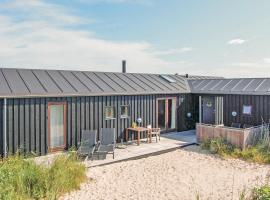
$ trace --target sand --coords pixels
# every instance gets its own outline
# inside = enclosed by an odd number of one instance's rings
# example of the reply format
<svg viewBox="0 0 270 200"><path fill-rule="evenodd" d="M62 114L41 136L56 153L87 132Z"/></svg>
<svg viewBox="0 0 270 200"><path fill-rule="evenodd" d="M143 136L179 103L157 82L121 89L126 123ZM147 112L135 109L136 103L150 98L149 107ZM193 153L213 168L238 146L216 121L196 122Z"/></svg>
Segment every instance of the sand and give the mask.
<svg viewBox="0 0 270 200"><path fill-rule="evenodd" d="M222 159L214 155L209 154L197 147L193 146L185 149L178 150L160 155L145 158L137 160L128 161L99 167L89 168L87 172L89 179L86 183L82 184L80 190L72 192L61 197L60 199L78 199L83 200L87 199L104 200L140 199L145 200L153 200L157 199L162 200L196 199L196 195L203 199L239 199L240 193L246 190L247 196L251 188L264 184L270 171L270 165L259 165L235 159Z"/></svg>

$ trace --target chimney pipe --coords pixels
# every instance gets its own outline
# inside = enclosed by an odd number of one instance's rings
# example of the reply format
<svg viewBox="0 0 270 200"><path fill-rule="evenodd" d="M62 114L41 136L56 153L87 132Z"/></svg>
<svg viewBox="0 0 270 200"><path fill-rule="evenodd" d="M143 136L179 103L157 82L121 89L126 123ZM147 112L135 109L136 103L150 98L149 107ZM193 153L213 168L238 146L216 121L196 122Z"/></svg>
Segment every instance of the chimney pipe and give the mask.
<svg viewBox="0 0 270 200"><path fill-rule="evenodd" d="M122 73L126 73L126 60L122 60Z"/></svg>
<svg viewBox="0 0 270 200"><path fill-rule="evenodd" d="M184 76L187 78L189 78L189 75L187 74Z"/></svg>

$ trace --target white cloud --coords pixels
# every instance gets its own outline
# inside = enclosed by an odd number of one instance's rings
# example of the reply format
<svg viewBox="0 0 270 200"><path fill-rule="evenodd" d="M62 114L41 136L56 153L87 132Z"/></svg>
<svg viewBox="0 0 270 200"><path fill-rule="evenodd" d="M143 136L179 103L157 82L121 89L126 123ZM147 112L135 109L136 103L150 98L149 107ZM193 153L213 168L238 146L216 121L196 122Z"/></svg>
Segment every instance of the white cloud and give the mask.
<svg viewBox="0 0 270 200"><path fill-rule="evenodd" d="M258 63L252 62L239 62L235 63L232 63L231 66L241 67L245 67L256 66L257 65L258 67Z"/></svg>
<svg viewBox="0 0 270 200"><path fill-rule="evenodd" d="M69 27L81 23L85 23L84 19L78 17L62 7L53 4L49 4L39 0L30 0L23 4L24 1L17 0L0 6L0 9L7 11L11 10L24 15L23 20L18 20L14 14L0 14L0 56L1 66L10 67L47 68L105 71L121 71L121 60L126 59L128 64L127 68L129 72L169 73L170 71L174 73L180 69L185 64L163 60L153 53L155 51L152 45L146 42L111 41L99 38L92 32L84 30L73 29ZM183 49L180 51L187 51L190 49Z"/></svg>
<svg viewBox="0 0 270 200"><path fill-rule="evenodd" d="M263 61L265 63L270 64L270 58L264 58Z"/></svg>
<svg viewBox="0 0 270 200"><path fill-rule="evenodd" d="M227 42L227 44L232 45L240 45L245 43L246 41L246 40L239 38L235 38L237 39L233 39Z"/></svg>
<svg viewBox="0 0 270 200"><path fill-rule="evenodd" d="M158 51L154 52L154 55L166 55L179 54L192 51L193 49L190 47L182 47L184 48L176 49L171 49L162 51Z"/></svg>

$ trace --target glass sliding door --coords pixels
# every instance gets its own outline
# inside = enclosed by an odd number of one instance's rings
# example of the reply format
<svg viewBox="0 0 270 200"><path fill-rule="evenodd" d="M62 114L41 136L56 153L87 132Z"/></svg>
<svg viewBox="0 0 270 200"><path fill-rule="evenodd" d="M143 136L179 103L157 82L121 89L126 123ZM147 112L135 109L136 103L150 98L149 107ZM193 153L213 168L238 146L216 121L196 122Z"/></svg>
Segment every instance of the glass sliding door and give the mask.
<svg viewBox="0 0 270 200"><path fill-rule="evenodd" d="M176 127L176 99L168 99L168 129L175 129Z"/></svg>
<svg viewBox="0 0 270 200"><path fill-rule="evenodd" d="M158 103L157 109L158 127L162 129L160 130L166 130L164 131L172 130L176 129L176 98L165 98L163 99L158 99L157 103Z"/></svg>
<svg viewBox="0 0 270 200"><path fill-rule="evenodd" d="M48 116L49 114L48 120L49 140L49 151L54 151L61 150L65 149L66 145L66 103L64 102L60 102L62 103L56 102L58 103L49 103L48 106Z"/></svg>
<svg viewBox="0 0 270 200"><path fill-rule="evenodd" d="M160 99L162 100L158 100L158 116L157 114L158 120L158 126L161 130L165 130L166 128L166 100L164 99Z"/></svg>

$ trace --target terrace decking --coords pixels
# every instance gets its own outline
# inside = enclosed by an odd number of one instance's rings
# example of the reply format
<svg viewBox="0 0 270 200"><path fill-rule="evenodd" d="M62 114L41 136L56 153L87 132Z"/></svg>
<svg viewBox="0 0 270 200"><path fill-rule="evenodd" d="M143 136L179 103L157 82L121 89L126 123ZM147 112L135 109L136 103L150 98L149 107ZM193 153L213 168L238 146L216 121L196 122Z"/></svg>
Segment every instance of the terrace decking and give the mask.
<svg viewBox="0 0 270 200"><path fill-rule="evenodd" d="M196 143L196 135L195 130L190 130L192 131L177 132L162 134L161 135L161 139L157 144L154 137L152 143L147 143L146 140L142 140L142 141L139 147L136 142L130 143L124 149L118 148L115 149L115 159L113 159L111 155L107 155L107 157L103 159L99 160L96 160L97 156L94 156L94 160L92 162L91 160L85 161L86 166L88 167L92 167L109 164L117 162L126 161L124 160L136 159L149 156L155 154L159 154L164 152L173 150L187 145Z"/></svg>

